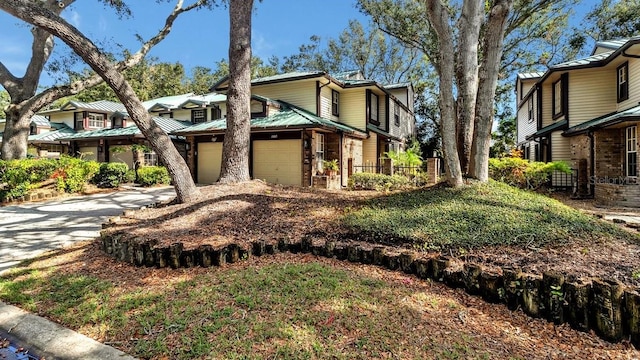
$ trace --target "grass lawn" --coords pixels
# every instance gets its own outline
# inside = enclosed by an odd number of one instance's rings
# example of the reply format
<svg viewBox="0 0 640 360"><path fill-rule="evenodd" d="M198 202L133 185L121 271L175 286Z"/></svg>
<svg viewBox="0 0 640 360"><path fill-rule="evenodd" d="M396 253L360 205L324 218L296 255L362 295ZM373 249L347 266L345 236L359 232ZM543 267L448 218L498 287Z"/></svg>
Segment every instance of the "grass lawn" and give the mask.
<svg viewBox="0 0 640 360"><path fill-rule="evenodd" d="M565 326L556 328L541 320L534 320L521 313L512 313L503 306L488 304L459 290L370 266L355 265L311 256L286 254L259 258L221 268L195 268L184 270L133 268L104 257L93 243L37 260L0 278L0 299L50 318L89 336L117 347L136 357L154 359L382 359L541 359L551 355L572 358L624 358L638 354L623 344L609 344L590 334L576 332Z"/></svg>
<svg viewBox="0 0 640 360"><path fill-rule="evenodd" d="M577 242L584 243L603 242L614 240L637 242L639 237L614 225L597 219L567 206L558 201L534 192L520 190L498 182L492 181L485 184L477 184L454 189L442 187L433 190L398 193L370 200L363 208L347 213L345 221L355 233L393 243L408 243L425 250L468 250L490 246L523 246L536 247L568 245Z"/></svg>

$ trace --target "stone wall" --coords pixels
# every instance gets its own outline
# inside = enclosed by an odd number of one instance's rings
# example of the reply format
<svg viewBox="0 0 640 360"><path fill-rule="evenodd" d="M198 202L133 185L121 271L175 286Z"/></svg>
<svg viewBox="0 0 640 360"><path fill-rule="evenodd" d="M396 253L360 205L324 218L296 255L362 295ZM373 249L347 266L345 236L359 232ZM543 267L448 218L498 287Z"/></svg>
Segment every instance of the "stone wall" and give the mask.
<svg viewBox="0 0 640 360"><path fill-rule="evenodd" d="M623 138L624 138L623 130L619 129L608 129L597 131L594 136L595 138L595 176L598 178L602 178L607 177L612 178L624 176Z"/></svg>
<svg viewBox="0 0 640 360"><path fill-rule="evenodd" d="M613 182L618 181L623 181L625 178L608 178L599 178L599 182L595 183L595 198L596 204L601 206L622 207L640 207L640 185L636 184L625 184L605 183L606 180Z"/></svg>

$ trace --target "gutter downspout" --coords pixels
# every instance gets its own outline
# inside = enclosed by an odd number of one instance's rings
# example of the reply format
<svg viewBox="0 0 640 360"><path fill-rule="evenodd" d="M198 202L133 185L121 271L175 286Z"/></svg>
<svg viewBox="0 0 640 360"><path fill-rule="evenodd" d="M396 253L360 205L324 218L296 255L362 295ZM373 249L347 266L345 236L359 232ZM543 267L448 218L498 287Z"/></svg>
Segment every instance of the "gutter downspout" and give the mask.
<svg viewBox="0 0 640 360"><path fill-rule="evenodd" d="M593 131L589 131L587 134L590 140L590 172L589 177L591 178L587 179L589 186L590 197L595 197L595 182L590 180L595 179L595 140Z"/></svg>

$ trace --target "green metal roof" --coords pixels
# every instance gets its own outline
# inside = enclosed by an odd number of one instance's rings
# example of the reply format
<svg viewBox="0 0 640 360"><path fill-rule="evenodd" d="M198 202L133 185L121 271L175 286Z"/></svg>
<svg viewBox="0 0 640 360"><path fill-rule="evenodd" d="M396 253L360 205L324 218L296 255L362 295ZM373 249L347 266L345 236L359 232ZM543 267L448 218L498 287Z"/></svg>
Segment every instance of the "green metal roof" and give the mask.
<svg viewBox="0 0 640 360"><path fill-rule="evenodd" d="M319 117L305 110L281 101L274 101L281 104L281 112L266 117L251 119L251 129L289 128L323 127L345 132L350 133L365 135L364 131L339 123ZM198 124L182 129L173 132L173 134L182 135L220 131L226 130L226 119L221 119Z"/></svg>
<svg viewBox="0 0 640 360"><path fill-rule="evenodd" d="M382 135L389 138L399 141L403 140L399 138L395 136L394 136L387 132L371 124L368 124L366 129L377 134Z"/></svg>
<svg viewBox="0 0 640 360"><path fill-rule="evenodd" d="M52 142L61 140L64 138L74 135L76 132L65 124L63 123L51 123L51 127L56 130L28 136L28 142L35 143Z"/></svg>
<svg viewBox="0 0 640 360"><path fill-rule="evenodd" d="M39 115L35 114L37 115L32 116L31 120L31 124L34 124L39 127L51 127L51 125L49 121L45 116Z"/></svg>
<svg viewBox="0 0 640 360"><path fill-rule="evenodd" d="M640 105L636 106L620 112L614 112L595 118L591 120L572 127L566 130L562 135L571 136L582 134L590 130L600 129L626 121L636 121L640 120Z"/></svg>
<svg viewBox="0 0 640 360"><path fill-rule="evenodd" d="M568 125L568 121L565 119L560 121L559 121L547 126L528 136L525 138L528 140L539 137L544 136L556 130L559 130L564 128Z"/></svg>
<svg viewBox="0 0 640 360"><path fill-rule="evenodd" d="M64 140L70 140L91 139L109 137L114 137L133 136L140 135L141 132L135 124L124 128L106 129L101 129L93 131L84 132L80 132L68 137L64 138ZM152 118L161 129L167 133L190 126L191 122L177 120L169 118L156 117Z"/></svg>

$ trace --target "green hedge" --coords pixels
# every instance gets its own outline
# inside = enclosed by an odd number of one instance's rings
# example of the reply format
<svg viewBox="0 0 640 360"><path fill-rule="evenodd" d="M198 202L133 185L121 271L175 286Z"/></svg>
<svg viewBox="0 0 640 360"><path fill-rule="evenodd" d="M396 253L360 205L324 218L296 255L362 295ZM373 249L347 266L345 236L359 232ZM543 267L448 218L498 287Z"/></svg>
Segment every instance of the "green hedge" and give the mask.
<svg viewBox="0 0 640 360"><path fill-rule="evenodd" d="M101 163L99 172L94 176L91 182L101 188L116 188L122 183L131 182L135 181L135 172L129 169L127 164L123 163Z"/></svg>
<svg viewBox="0 0 640 360"><path fill-rule="evenodd" d="M506 157L502 158L493 158L489 160L489 175L492 179L506 183L510 185L525 189L537 189L547 183L554 172L558 172L571 173L571 169L567 163L562 161L550 162L546 163L542 162L531 162L527 160L516 157Z"/></svg>
<svg viewBox="0 0 640 360"><path fill-rule="evenodd" d="M348 184L348 188L352 190L367 190L386 191L408 189L424 185L426 182L426 175L420 175L420 177L410 177L399 175L393 175L393 176L375 173L355 173L350 178Z"/></svg>
<svg viewBox="0 0 640 360"><path fill-rule="evenodd" d="M160 184L169 184L171 181L168 172L166 168L162 166L143 166L138 169L137 172L138 179L137 180L138 183L143 186L152 186Z"/></svg>
<svg viewBox="0 0 640 360"><path fill-rule="evenodd" d="M78 192L83 190L85 185L99 169L98 163L94 161L86 161L66 156L63 156L59 159L27 159L4 161L0 161L0 201L15 199L24 196L31 190L40 186L40 183L49 179L55 179L58 190L66 192Z"/></svg>

